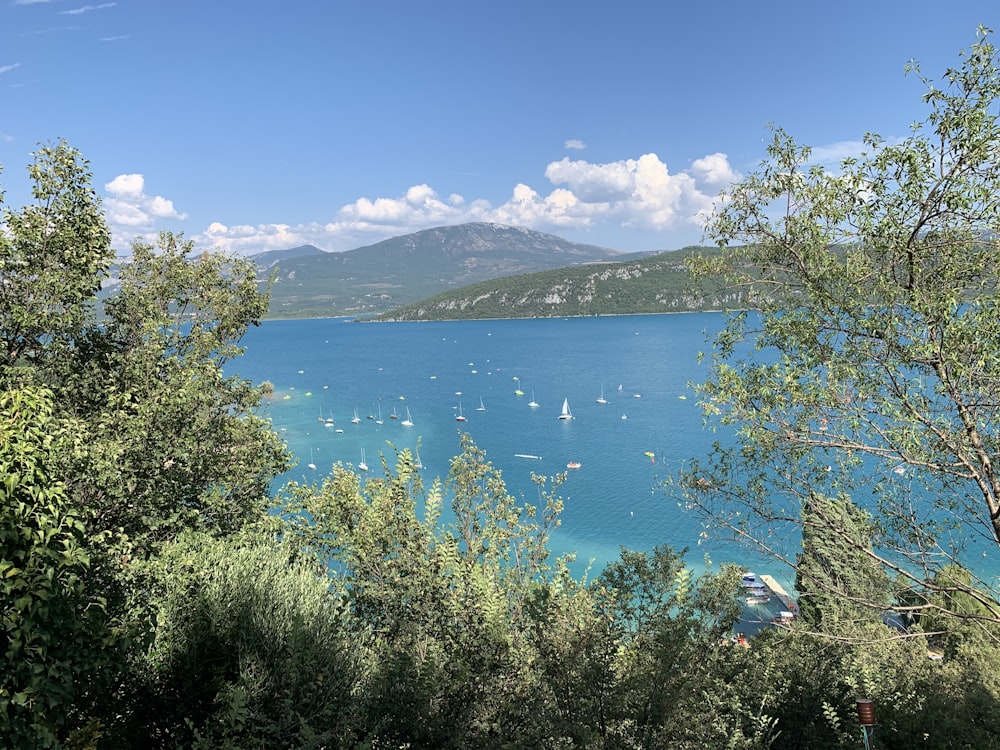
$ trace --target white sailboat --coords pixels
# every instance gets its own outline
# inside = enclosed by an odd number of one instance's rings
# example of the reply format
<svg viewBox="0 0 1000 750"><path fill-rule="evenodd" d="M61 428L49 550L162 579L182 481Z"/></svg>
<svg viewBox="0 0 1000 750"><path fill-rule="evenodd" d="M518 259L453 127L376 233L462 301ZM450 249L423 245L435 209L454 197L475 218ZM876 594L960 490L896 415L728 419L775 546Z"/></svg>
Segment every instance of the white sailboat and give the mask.
<svg viewBox="0 0 1000 750"><path fill-rule="evenodd" d="M405 420L402 420L401 424L408 427L413 426L412 418L411 417L409 407L406 408L407 415Z"/></svg>
<svg viewBox="0 0 1000 750"><path fill-rule="evenodd" d="M570 411L568 403L568 398L565 398L563 404L561 414L559 415L559 419L566 420L574 419Z"/></svg>
<svg viewBox="0 0 1000 750"><path fill-rule="evenodd" d="M378 407L378 416L376 420L375 419L376 424L382 425L384 422L382 418L380 404L380 400L377 405Z"/></svg>
<svg viewBox="0 0 1000 750"><path fill-rule="evenodd" d="M608 402L607 401L604 396L604 390L603 385L602 383L600 396L596 399L596 402L600 404L605 404Z"/></svg>
<svg viewBox="0 0 1000 750"><path fill-rule="evenodd" d="M307 466L311 469L315 470L317 468L314 462L313 450L314 449L310 448L310 462Z"/></svg>
<svg viewBox="0 0 1000 750"><path fill-rule="evenodd" d="M358 463L357 468L362 471L368 471L368 466L365 460L365 452L363 447L361 453L362 457L360 462Z"/></svg>
<svg viewBox="0 0 1000 750"><path fill-rule="evenodd" d="M533 408L537 408L540 406L538 402L535 401L534 393L532 389L532 396L531 400L528 405L529 407Z"/></svg>
<svg viewBox="0 0 1000 750"><path fill-rule="evenodd" d="M354 410L354 415L351 421L353 424L357 424L361 422L361 420L358 414L357 407L355 407Z"/></svg>
<svg viewBox="0 0 1000 750"><path fill-rule="evenodd" d="M456 421L464 422L467 421L462 412L462 407L460 401L458 408L458 413L456 417L455 416Z"/></svg>
<svg viewBox="0 0 1000 750"><path fill-rule="evenodd" d="M476 410L479 411L486 411L486 408L483 402L481 397L480 399L480 403Z"/></svg>

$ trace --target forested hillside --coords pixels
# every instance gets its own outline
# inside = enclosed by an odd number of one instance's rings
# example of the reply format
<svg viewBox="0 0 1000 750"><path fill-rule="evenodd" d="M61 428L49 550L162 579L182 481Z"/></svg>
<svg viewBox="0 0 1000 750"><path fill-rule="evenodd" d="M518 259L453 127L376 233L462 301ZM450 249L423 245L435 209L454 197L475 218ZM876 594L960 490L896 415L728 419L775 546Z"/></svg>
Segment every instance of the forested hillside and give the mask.
<svg viewBox="0 0 1000 750"><path fill-rule="evenodd" d="M740 307L740 294L727 294L696 289L685 264L696 255L712 255L715 251L710 248L691 247L625 262L595 263L497 279L471 285L384 313L375 319L384 321L449 320L496 318L573 316L685 312Z"/></svg>

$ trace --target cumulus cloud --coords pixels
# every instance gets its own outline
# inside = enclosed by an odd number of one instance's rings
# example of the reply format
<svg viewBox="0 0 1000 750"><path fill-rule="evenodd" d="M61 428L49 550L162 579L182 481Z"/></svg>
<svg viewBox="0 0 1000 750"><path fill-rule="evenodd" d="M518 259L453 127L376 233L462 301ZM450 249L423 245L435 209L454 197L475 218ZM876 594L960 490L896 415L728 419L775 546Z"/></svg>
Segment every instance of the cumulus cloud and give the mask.
<svg viewBox="0 0 1000 750"><path fill-rule="evenodd" d="M582 150L586 149L586 145L582 140L576 139L569 139L565 141L564 148L571 150Z"/></svg>
<svg viewBox="0 0 1000 750"><path fill-rule="evenodd" d="M329 219L297 224L279 223L233 224L215 221L191 238L202 248L247 253L311 244L325 250L343 251L435 226L481 221L500 223L559 233L587 232L609 226L654 233L674 231L698 232L711 214L720 192L741 177L724 154L714 153L695 160L683 171L672 172L656 153L646 153L637 158L603 163L565 158L549 163L544 171L547 185L516 184L499 205L482 198L469 199L455 192L444 196L427 184L414 185L396 197L365 196L333 210ZM150 234L160 222L185 218L166 197L146 195L144 175L124 173L105 185L107 215L115 233Z"/></svg>
<svg viewBox="0 0 1000 750"><path fill-rule="evenodd" d="M115 237L131 239L136 236L147 236L154 233L161 220L186 220L187 215L176 210L172 201L161 196L150 196L145 193L144 175L138 174L124 174L116 177L103 186L107 194L103 202L106 217Z"/></svg>

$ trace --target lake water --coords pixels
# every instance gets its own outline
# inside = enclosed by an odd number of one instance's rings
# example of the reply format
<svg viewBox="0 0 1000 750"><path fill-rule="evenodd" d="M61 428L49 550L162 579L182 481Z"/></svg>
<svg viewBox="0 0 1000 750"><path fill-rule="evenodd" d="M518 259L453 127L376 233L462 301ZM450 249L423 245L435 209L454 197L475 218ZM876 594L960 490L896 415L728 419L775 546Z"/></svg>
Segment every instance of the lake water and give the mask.
<svg viewBox="0 0 1000 750"><path fill-rule="evenodd" d="M700 524L661 483L691 459L707 456L713 442L726 436L704 430L701 413L689 384L707 378L707 366L698 363L698 352L710 350L709 338L725 321L720 313L674 315L421 323L359 323L336 319L266 321L245 336L246 354L227 368L255 382L272 381L276 393L267 408L274 425L301 462L283 478L318 483L337 461L357 466L364 452L371 476L381 473L381 454L393 465L394 457L388 444L419 451L425 484L447 475L451 458L459 452L459 431L468 432L501 472L510 492L534 503L538 496L530 474L569 474L559 493L565 501L562 525L552 540L553 553L576 553L575 574L583 574L591 564L591 577L619 555L620 547L645 551L660 543L689 550L688 564L701 571L706 552L717 562L732 561L773 576L791 592L790 572L743 549L699 544ZM968 564L990 580L997 575L994 545L972 551ZM558 419L565 399L573 415L571 420ZM356 408L361 422L351 424ZM402 425L408 415L414 426ZM465 421L455 421L460 409Z"/></svg>
<svg viewBox="0 0 1000 750"><path fill-rule="evenodd" d="M660 543L693 550L688 559L699 568L707 549L698 545L700 524L660 487L663 479L692 457L705 456L718 435L703 430L701 414L688 383L704 380L706 368L697 362L697 353L709 349L706 336L723 324L720 314L675 315L422 323L361 324L338 319L267 321L246 335L246 355L228 368L253 381L269 380L276 388L268 413L301 463L284 478L316 482L336 462L358 465L364 452L370 475L381 471L380 453L394 461L388 444L419 451L425 482L447 475L450 460L459 450L459 431L467 431L501 472L511 493L535 501L538 491L529 479L532 472L550 476L569 471L559 494L566 500L561 527L551 542L554 553L576 552L578 573L592 561L594 573L618 556L620 547L647 550ZM712 549L712 558L759 566L745 551ZM760 570L786 583L785 570ZM565 399L574 419L558 419ZM333 418L333 428L318 422ZM356 408L361 422L351 423ZM401 424L409 415L413 427ZM460 409L465 421L455 421Z"/></svg>

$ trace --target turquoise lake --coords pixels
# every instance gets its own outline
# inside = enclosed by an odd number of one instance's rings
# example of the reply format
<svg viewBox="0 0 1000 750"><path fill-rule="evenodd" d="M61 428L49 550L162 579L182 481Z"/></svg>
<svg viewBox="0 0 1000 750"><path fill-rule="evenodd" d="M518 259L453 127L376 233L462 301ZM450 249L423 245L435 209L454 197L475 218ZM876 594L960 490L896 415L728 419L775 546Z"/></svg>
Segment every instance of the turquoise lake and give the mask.
<svg viewBox="0 0 1000 750"><path fill-rule="evenodd" d="M566 471L569 476L558 492L566 502L561 527L552 540L553 552L577 554L574 571L583 573L592 560L592 575L618 556L620 547L647 550L660 543L689 549L692 566L700 569L706 552L716 561L732 560L759 567L745 550L699 547L700 524L660 484L692 457L705 456L719 435L703 430L701 413L689 384L704 379L707 371L696 356L709 348L707 336L723 323L721 314L675 315L421 323L359 323L336 319L266 321L245 336L246 354L227 368L257 383L268 379L276 388L267 412L300 462L285 478L319 482L337 461L356 466L364 455L371 476L381 472L380 454L393 463L392 445L419 451L425 482L447 475L450 460L459 450L459 431L468 432L502 473L510 492L532 502L538 498L531 472L550 476ZM786 570L760 569L787 583ZM565 400L575 418L558 419ZM361 421L352 424L356 408Z"/></svg>
<svg viewBox="0 0 1000 750"><path fill-rule="evenodd" d="M381 455L394 465L393 446L419 451L425 485L447 475L451 458L459 451L459 432L468 432L502 474L510 493L536 503L538 496L530 474L568 474L559 492L565 503L561 526L551 540L554 554L575 553L574 574L593 576L619 556L620 547L646 551L659 544L689 550L687 561L697 571L703 570L706 553L716 563L731 561L773 577L791 593L791 571L744 548L701 537L702 525L662 484L690 459L707 456L713 443L727 435L706 430L691 384L705 380L708 371L697 355L710 350L710 338L725 322L722 313L645 316L420 323L359 323L341 319L266 321L245 336L246 354L226 368L256 382L269 381L276 387L266 411L300 463L276 483L290 479L318 483L337 461L357 467L364 453L369 477L382 474ZM994 545L973 538L966 563L990 582L998 580ZM575 418L558 419L565 400Z"/></svg>

